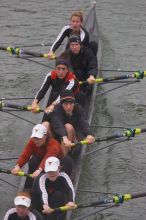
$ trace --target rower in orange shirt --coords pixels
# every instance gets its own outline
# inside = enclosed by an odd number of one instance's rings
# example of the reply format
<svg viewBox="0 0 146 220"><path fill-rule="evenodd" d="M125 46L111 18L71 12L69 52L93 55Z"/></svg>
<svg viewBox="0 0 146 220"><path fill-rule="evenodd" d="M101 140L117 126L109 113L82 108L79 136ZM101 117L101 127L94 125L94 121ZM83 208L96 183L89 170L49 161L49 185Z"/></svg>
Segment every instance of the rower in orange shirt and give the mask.
<svg viewBox="0 0 146 220"><path fill-rule="evenodd" d="M64 166L64 162L68 164L66 172L70 175L71 174L72 166L72 160L68 157L64 158L64 155L61 147L59 143L56 139L51 138L50 139L48 134L47 129L44 124L38 124L33 128L31 137L28 142L24 148L22 153L16 163L15 167L11 170L12 174L18 175L17 174L26 163L28 162L29 168L28 173L31 173L33 178L37 177L44 169L45 161L48 157L52 156L56 156L58 158L62 161L62 166L63 164ZM30 188L32 183L32 179L28 178L27 179L25 184L25 188ZM63 166L63 170L66 168Z"/></svg>

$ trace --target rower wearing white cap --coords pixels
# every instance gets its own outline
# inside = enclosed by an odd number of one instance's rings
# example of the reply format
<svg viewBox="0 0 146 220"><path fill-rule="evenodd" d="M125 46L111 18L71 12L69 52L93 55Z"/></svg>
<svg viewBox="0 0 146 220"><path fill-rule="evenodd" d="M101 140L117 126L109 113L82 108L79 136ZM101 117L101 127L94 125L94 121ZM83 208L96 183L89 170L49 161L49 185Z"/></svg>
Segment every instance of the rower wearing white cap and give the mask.
<svg viewBox="0 0 146 220"><path fill-rule="evenodd" d="M12 208L7 211L5 215L3 220L35 220L43 220L43 218L39 212L33 209L31 209L31 199L30 195L26 192L19 192L15 198L14 201L15 208Z"/></svg>
<svg viewBox="0 0 146 220"><path fill-rule="evenodd" d="M44 169L46 159L51 156L56 156L60 158L61 159L65 158L64 157L62 149L58 141L52 138L49 138L46 127L42 124L37 124L37 125L33 127L31 137L28 142L24 148L22 153L18 159L14 168L11 170L12 174L18 175L17 174L20 170L21 172L21 169L28 161L29 169L28 173L32 174L33 179L34 178L40 174ZM32 179L29 178L28 177L25 186L25 188L30 188L32 183Z"/></svg>
<svg viewBox="0 0 146 220"><path fill-rule="evenodd" d="M51 219L64 220L65 218L65 213L60 213L60 214L52 212L52 208L57 208L61 206L66 205L72 208L75 208L76 206L74 202L75 197L74 188L71 180L67 174L63 172L59 172L61 168L59 159L55 157L50 157L46 160L45 165L45 174L41 174L43 175L37 177L34 182L33 187L34 196L36 197L34 206L36 208L40 207L39 211L43 211L44 214L49 214L49 220ZM40 204L36 204L36 202L38 203Z"/></svg>

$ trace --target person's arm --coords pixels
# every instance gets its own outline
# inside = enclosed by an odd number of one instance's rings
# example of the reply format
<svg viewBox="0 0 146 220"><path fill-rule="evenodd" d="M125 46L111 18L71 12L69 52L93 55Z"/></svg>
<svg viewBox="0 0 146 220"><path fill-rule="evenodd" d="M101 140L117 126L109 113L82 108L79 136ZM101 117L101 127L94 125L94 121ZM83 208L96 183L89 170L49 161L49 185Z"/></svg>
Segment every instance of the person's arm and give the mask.
<svg viewBox="0 0 146 220"><path fill-rule="evenodd" d="M83 46L89 47L89 34L87 30L83 27L82 26L80 33L80 37L82 41L82 45L85 45Z"/></svg>
<svg viewBox="0 0 146 220"><path fill-rule="evenodd" d="M36 95L34 101L32 101L38 104L44 97L51 84L51 72L49 72L46 76L42 84L40 89Z"/></svg>
<svg viewBox="0 0 146 220"><path fill-rule="evenodd" d="M96 77L96 76L98 72L98 65L96 56L93 54L92 50L88 48L87 50L88 64L88 68L87 73L89 78L92 74L92 76Z"/></svg>
<svg viewBox="0 0 146 220"><path fill-rule="evenodd" d="M78 110L78 116L79 120L77 121L79 121L79 125L82 131L85 136L85 140L89 143L87 144L91 144L95 142L95 137L92 135L89 124L88 123L84 116L84 113L82 107L81 109L79 105Z"/></svg>
<svg viewBox="0 0 146 220"><path fill-rule="evenodd" d="M37 220L44 220L42 214L41 216L41 212L40 214L36 209L31 209L30 213L31 211L32 215L34 215L34 218Z"/></svg>
<svg viewBox="0 0 146 220"><path fill-rule="evenodd" d="M53 129L60 139L61 139L65 136L67 136L67 133L64 125L63 112L61 110L60 106L58 105L55 110L51 113L49 115L49 120L53 128Z"/></svg>
<svg viewBox="0 0 146 220"><path fill-rule="evenodd" d="M46 174L42 174L44 175L39 176L35 179L35 183L34 187L35 185L35 190L38 194L40 199L40 201L43 207L43 205L49 206L48 199L48 193L46 189L46 182L48 179Z"/></svg>
<svg viewBox="0 0 146 220"><path fill-rule="evenodd" d="M76 113L78 121L79 126L81 129L81 130L86 138L87 135L92 135L91 132L90 127L85 117L84 109L78 104L77 106L76 104Z"/></svg>
<svg viewBox="0 0 146 220"><path fill-rule="evenodd" d="M14 213L16 213L16 208L11 208L13 209L10 209L6 212L3 220L11 220L11 215Z"/></svg>
<svg viewBox="0 0 146 220"><path fill-rule="evenodd" d="M70 25L66 25L68 26L64 26L59 34L56 39L52 46L51 45L50 52L52 51L54 53L59 47L65 38L66 37L68 36L68 32L70 31Z"/></svg>
<svg viewBox="0 0 146 220"><path fill-rule="evenodd" d="M67 198L67 203L72 202L74 202L75 198L75 193L73 184L70 178L65 172L61 172L60 175L63 179L64 187L65 192L66 190Z"/></svg>
<svg viewBox="0 0 146 220"><path fill-rule="evenodd" d="M22 153L19 157L19 158L16 163L15 167L11 170L12 174L16 174L21 170L21 166L22 167L27 163L31 156L33 152L33 148L34 142L33 143L32 139L30 139L24 148L23 152Z"/></svg>

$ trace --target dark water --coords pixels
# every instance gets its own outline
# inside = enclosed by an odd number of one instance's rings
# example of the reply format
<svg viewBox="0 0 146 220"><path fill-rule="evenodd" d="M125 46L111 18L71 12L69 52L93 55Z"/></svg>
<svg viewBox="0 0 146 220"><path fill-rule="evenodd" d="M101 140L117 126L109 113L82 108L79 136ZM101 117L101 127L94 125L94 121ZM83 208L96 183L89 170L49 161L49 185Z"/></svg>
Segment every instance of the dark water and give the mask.
<svg viewBox="0 0 146 220"><path fill-rule="evenodd" d="M145 0L134 1L112 0L103 0L97 3L97 16L102 40L103 48L101 64L102 68L107 69L113 69L144 70L146 67L145 61L146 41L146 4ZM89 6L89 1L85 0L36 1L2 0L0 3L0 45L12 46L15 45L28 45L44 42L48 43L53 41L54 37L66 22L71 12L77 9L82 9L87 13ZM144 133L128 142L116 145L113 147L88 156L85 161L80 183L80 188L94 190L102 192L119 192L123 193L132 192L143 192L146 188L145 184L146 180L146 152L145 147L146 139ZM93 123L106 126L141 127L145 127L146 117L145 94L145 80L125 87L107 94L101 97L97 97ZM3 51L0 51L0 64L1 68L0 75L0 98L5 97L33 97L44 78L45 74L51 69L19 58L15 58ZM18 156L27 140L30 134L33 125L1 111L0 116L1 121L0 126L0 148L1 158ZM131 202L127 202L120 207L107 210L96 216L87 219L110 219L130 220L145 219L145 199L138 199ZM1 218L8 207L11 203L11 199L15 195L16 189L0 180L0 191L1 195L0 210L0 214ZM96 198L100 195L87 193L78 193L78 200L84 202ZM38 122L41 116L36 116L30 113L18 113L23 117L33 122ZM9 175L0 174L0 178L17 185L20 179ZM95 135L100 136L111 134L116 129L98 129ZM12 159L5 161L0 161L0 167L10 168L16 163ZM76 213L74 218L90 211L84 208ZM45 53L50 47L40 48L34 48L35 51L40 49ZM44 60L34 59L45 64L54 64ZM21 101L20 99L19 104L29 104L31 101ZM110 84L104 86L104 90L114 87ZM115 74L111 72L105 72L104 76ZM108 145L108 143L101 143L100 147ZM89 148L89 150L96 148L96 145Z"/></svg>

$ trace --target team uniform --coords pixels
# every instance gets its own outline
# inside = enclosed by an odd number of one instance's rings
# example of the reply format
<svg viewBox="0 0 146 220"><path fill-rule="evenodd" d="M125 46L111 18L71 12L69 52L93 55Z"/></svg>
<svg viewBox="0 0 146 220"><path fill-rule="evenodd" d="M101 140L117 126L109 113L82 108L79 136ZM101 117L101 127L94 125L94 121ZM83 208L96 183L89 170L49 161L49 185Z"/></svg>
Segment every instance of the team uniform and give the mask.
<svg viewBox="0 0 146 220"><path fill-rule="evenodd" d="M16 211L16 208L11 208L13 209L9 209L6 213L3 220L43 220L43 218L39 212L33 209L31 210L29 210L28 215L24 218L19 217Z"/></svg>
<svg viewBox="0 0 146 220"><path fill-rule="evenodd" d="M73 185L71 180L67 174L63 172L60 172L59 175L55 181L51 181L47 178L47 174L43 174L37 177L34 182L33 186L34 202L34 207L39 211L41 211L44 204L45 204L51 207L52 208L57 208L66 204L69 202L73 202L75 198L75 194ZM55 214L57 213L50 213L47 219L52 220L64 220L65 216L65 213Z"/></svg>
<svg viewBox="0 0 146 220"><path fill-rule="evenodd" d="M46 159L51 156L55 156L61 159L62 157L63 159L63 152L61 147L58 141L52 138L53 139L46 140L46 144L45 142L44 146L38 147L33 140L33 138L30 138L24 149L17 162L15 163L17 164L21 167L19 168L23 167L29 160L29 173L33 173L38 167L42 168L43 171ZM31 163L31 159L33 161L32 157L35 157L36 163L36 164ZM37 157L37 161L36 159Z"/></svg>
<svg viewBox="0 0 146 220"><path fill-rule="evenodd" d="M52 46L50 50L51 51L55 52L59 47L63 41L67 36L68 39L71 34L73 30L72 31L71 25L67 25L63 27L63 28L56 39ZM80 30L80 37L83 45L88 47L89 45L89 35L87 31L86 32L85 28L82 27Z"/></svg>
<svg viewBox="0 0 146 220"><path fill-rule="evenodd" d="M28 173L32 173L39 168L43 168L41 169L44 170L45 161L48 157L53 156L55 156L59 158L59 159L63 159L63 152L61 147L58 141L54 139L46 140L46 144L44 146L38 147L36 145L33 140L33 138L30 138L18 160L16 163L17 164L21 167L19 168L23 167L28 161L28 164L29 168ZM32 184L33 181L34 180L28 177L27 177L24 188L30 188Z"/></svg>
<svg viewBox="0 0 146 220"><path fill-rule="evenodd" d="M79 84L75 76L72 72L68 72L64 79L60 79L57 75L57 71L55 70L46 75L45 79L40 89L34 98L37 99L39 103L43 98L50 86L52 86L52 88L47 104L47 108L52 102L56 101L58 104L60 101L60 97L59 95L61 91L65 89L67 90L71 90L75 95L76 96L79 92ZM47 117L46 114L43 119L43 121L45 121Z"/></svg>
<svg viewBox="0 0 146 220"><path fill-rule="evenodd" d="M32 173L39 168L42 168L43 171L44 169L45 162L48 157L55 156L61 160L62 169L70 175L71 175L73 163L70 157L68 156L64 157L64 155L60 144L57 140L53 139L47 140L45 145L40 147L37 147L32 138L31 137L24 149L17 162L15 163L17 164L21 167L19 168L23 167L28 161L28 164L29 168L28 173ZM28 177L26 180L25 185L25 187L26 189L31 187L33 181L34 180Z"/></svg>

